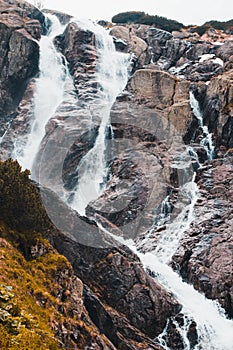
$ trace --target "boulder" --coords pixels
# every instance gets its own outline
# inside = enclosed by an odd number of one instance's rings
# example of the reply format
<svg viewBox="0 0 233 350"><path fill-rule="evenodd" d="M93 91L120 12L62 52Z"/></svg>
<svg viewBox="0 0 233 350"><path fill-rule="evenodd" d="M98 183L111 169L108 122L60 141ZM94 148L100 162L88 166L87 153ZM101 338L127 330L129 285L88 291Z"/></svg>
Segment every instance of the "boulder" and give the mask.
<svg viewBox="0 0 233 350"><path fill-rule="evenodd" d="M115 39L115 43L116 47L119 51L128 52L137 56L137 67L141 67L146 64L149 63L148 52L148 46L146 42L141 38L136 35L135 30L133 27L127 26L115 26L111 28L110 33Z"/></svg>
<svg viewBox="0 0 233 350"><path fill-rule="evenodd" d="M224 62L227 62L233 54L233 41L228 41L224 43L224 44L217 48L216 53L217 56L221 58Z"/></svg>

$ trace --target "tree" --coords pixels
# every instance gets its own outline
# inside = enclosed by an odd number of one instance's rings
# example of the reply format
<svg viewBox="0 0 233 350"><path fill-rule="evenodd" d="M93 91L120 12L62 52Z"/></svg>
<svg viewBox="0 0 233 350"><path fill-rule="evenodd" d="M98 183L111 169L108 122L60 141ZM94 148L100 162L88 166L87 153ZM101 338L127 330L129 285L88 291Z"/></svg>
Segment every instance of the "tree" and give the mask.
<svg viewBox="0 0 233 350"><path fill-rule="evenodd" d="M5 162L0 161L0 219L11 228L23 233L28 237L34 235L39 232L43 233L49 228L51 224L42 202L38 188L33 184L29 178L29 170L22 171L18 162L11 159L4 161Z"/></svg>

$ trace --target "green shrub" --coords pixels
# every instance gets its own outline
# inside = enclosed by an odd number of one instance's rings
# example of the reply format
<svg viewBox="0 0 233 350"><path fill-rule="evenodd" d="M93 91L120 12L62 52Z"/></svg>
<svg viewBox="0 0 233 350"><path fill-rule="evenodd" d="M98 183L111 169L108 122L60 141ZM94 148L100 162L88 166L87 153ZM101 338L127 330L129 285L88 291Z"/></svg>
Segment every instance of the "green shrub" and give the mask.
<svg viewBox="0 0 233 350"><path fill-rule="evenodd" d="M9 159L3 162L0 161L0 219L10 228L24 234L20 238L20 239L24 238L28 243L40 232L42 233L50 227L50 221L43 206L38 188L33 184L29 178L30 172L27 170L21 172L21 167L18 162L11 159Z"/></svg>
<svg viewBox="0 0 233 350"><path fill-rule="evenodd" d="M126 23L133 23L144 24L157 27L158 28L171 32L175 30L179 30L185 27L184 26L184 25L174 20L168 19L165 17L155 15L153 16L147 14L143 12L139 12L133 11L129 12L119 13L112 18L112 22L125 24Z"/></svg>
<svg viewBox="0 0 233 350"><path fill-rule="evenodd" d="M209 21L200 26L196 27L195 30L199 35L203 35L209 28L212 28L218 30L229 31L233 32L233 20L225 21L221 22L221 21L220 21L213 20Z"/></svg>

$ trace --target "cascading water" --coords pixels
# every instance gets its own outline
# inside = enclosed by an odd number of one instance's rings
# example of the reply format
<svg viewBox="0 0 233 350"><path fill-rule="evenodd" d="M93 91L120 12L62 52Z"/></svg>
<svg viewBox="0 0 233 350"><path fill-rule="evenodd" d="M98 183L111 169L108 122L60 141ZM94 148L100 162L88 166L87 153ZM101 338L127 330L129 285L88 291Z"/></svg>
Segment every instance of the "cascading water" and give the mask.
<svg viewBox="0 0 233 350"><path fill-rule="evenodd" d="M195 178L195 173L192 181L187 183L181 187L180 191L183 196L189 200L189 204L187 205L184 204L184 208L181 211L175 218L166 224L166 232L162 236L159 241L155 250L155 253L160 262L164 263L169 263L173 255L177 249L179 245L180 240L182 237L185 231L189 228L190 224L193 220L194 216L194 207L198 198L198 189L196 184L194 180Z"/></svg>
<svg viewBox="0 0 233 350"><path fill-rule="evenodd" d="M181 192L190 200L190 204L185 206L178 216L174 220L170 222L166 220L166 229L159 241L154 251L143 254L138 249L133 242L125 242L138 256L142 262L145 268L150 270L161 285L162 285L179 301L182 306L183 324L179 325L175 320L171 320L182 338L184 350L189 350L193 349L188 338L188 333L189 327L194 319L197 325L198 343L193 350L231 350L233 342L233 322L227 319L224 311L216 301L208 300L190 285L182 281L181 277L167 265L170 261L178 246L183 234L189 227L194 217L194 207L198 197L198 188L194 181L195 173L192 181L187 183L181 187ZM173 350L167 345L168 331L167 325L163 332L158 336L158 340L161 346L166 350ZM144 251L146 246L145 238L139 245L144 244ZM166 203L170 199L166 196ZM172 217L168 213L167 218ZM159 220L157 225L161 225ZM147 237L148 243L150 237Z"/></svg>
<svg viewBox="0 0 233 350"><path fill-rule="evenodd" d="M9 121L6 125L6 127L5 131L0 138L0 146L4 138L7 133L7 132L10 127L10 123Z"/></svg>
<svg viewBox="0 0 233 350"><path fill-rule="evenodd" d="M57 51L53 41L56 36L63 33L64 27L60 23L57 17L53 15L47 14L46 17L50 27L48 35L41 38L40 43L40 61L39 65L40 73L39 77L36 82L34 101L34 117L31 126L31 133L25 137L27 138L19 138L15 143L14 151L12 156L17 159L24 169L28 168L32 171L34 161L39 149L42 140L45 134L45 127L48 121L54 114L56 110L63 98L65 80L68 72L64 58L61 53Z"/></svg>
<svg viewBox="0 0 233 350"><path fill-rule="evenodd" d="M82 27L82 29L90 30L95 34L96 40L98 59L96 69L96 79L99 85L99 98L101 118L101 123L98 131L98 135L94 146L86 155L82 160L78 166L79 170L78 184L75 193L71 206L82 215L85 215L86 206L93 200L97 199L104 190L104 187L108 173L105 154L106 148L106 135L110 122L110 109L117 96L124 88L127 82L128 74L129 56L116 51L115 48L112 37L108 34L104 28L90 21L77 21L78 25Z"/></svg>
<svg viewBox="0 0 233 350"><path fill-rule="evenodd" d="M227 319L226 318L223 309L219 306L217 302L211 300L207 300L204 296L195 290L192 286L185 283L182 280L171 268L162 262L160 260L153 251L152 253L141 254L134 250L137 254L146 268L149 268L155 275L158 281L173 294L183 307L182 312L187 323L188 320L194 319L197 325L198 339L198 343L195 347L195 350L232 350L233 338L233 322ZM184 349L186 350L190 350L191 346L184 333L183 337ZM161 346L166 343L166 329L161 336L162 337ZM188 330L185 324L181 328L183 332L185 327ZM170 349L166 344L164 348L170 350Z"/></svg>
<svg viewBox="0 0 233 350"><path fill-rule="evenodd" d="M198 121L198 123L203 133L203 138L200 142L200 145L206 150L207 156L208 159L212 159L214 154L214 147L212 139L212 134L209 132L208 127L203 124L203 117L202 113L200 109L199 103L196 99L192 91L190 91L190 104L194 114Z"/></svg>
<svg viewBox="0 0 233 350"><path fill-rule="evenodd" d="M164 222L164 209L162 205L161 214L162 220L157 221L157 226L166 224L166 228L159 240L155 249L151 252L142 253L138 250L143 246L144 251L146 251L147 242L150 250L150 236L153 231L152 228L148 235L142 241L137 243L137 248L133 242L126 243L139 257L146 269L150 270L156 278L166 289L172 293L182 306L183 324L179 325L174 319L172 321L183 341L183 349L188 350L193 349L188 338L188 329L193 319L197 325L198 343L193 350L231 350L233 346L233 322L227 319L224 311L216 301L208 300L191 286L183 282L180 276L167 265L178 248L180 240L185 232L189 227L194 218L194 209L198 196L198 188L195 182L195 172L192 181L188 181L181 186L179 191L183 197L189 200L189 205L183 205L183 208L177 216L167 213ZM190 104L202 130L205 137L200 143L206 150L208 159L212 159L214 148L211 135L206 126L203 126L203 121L198 102L192 93L190 93ZM158 336L158 340L161 346L166 350L171 350L167 343L168 322L167 325L162 333ZM199 164L197 153L189 146L187 151L191 157ZM178 170L180 166L180 160L174 165ZM169 196L165 198L165 203L169 202ZM185 171L182 163L181 168Z"/></svg>

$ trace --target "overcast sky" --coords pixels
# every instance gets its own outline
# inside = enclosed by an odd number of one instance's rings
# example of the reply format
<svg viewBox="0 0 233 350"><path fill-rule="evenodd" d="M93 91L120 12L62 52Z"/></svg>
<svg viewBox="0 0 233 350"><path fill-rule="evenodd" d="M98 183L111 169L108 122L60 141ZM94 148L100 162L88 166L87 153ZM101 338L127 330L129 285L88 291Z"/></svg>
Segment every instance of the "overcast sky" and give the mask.
<svg viewBox="0 0 233 350"><path fill-rule="evenodd" d="M137 11L143 11L152 15L159 15L174 19L186 24L202 24L207 21L212 19L219 20L226 20L233 19L233 0L117 0L113 1L109 0L82 0L82 2L77 0L41 0L46 8L55 9L69 13L76 16L94 19L98 19L110 20L112 16L118 13L132 10ZM35 0L28 0L33 3Z"/></svg>

